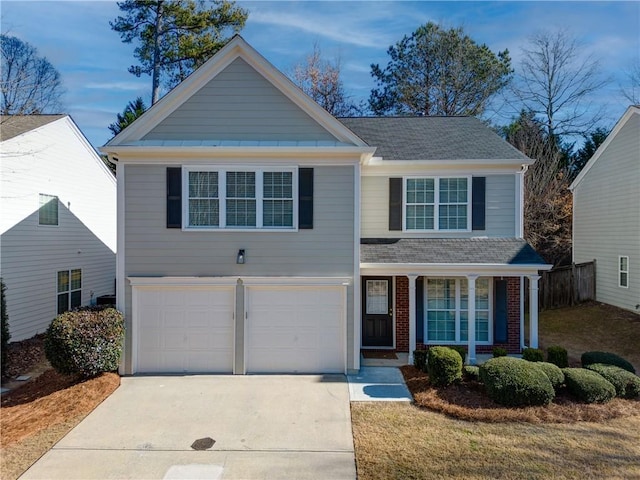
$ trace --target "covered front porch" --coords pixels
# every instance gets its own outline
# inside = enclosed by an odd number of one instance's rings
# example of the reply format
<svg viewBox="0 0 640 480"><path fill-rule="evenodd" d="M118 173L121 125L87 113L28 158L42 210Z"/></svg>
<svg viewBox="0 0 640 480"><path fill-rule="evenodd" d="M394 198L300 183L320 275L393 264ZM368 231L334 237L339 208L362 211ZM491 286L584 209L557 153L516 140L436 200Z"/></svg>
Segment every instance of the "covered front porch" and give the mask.
<svg viewBox="0 0 640 480"><path fill-rule="evenodd" d="M538 289L539 271L549 268L525 241L518 239L386 239L373 241L363 240L361 247L361 299L361 348L363 352L388 350L407 355L407 362L413 363L413 351L435 345L464 346L467 352L467 363L477 364L479 356L491 354L494 347L502 347L510 354L519 354L525 346L538 347ZM527 335L525 335L525 317L529 318ZM525 300L528 296L529 302L525 312ZM446 246L453 250L445 251Z"/></svg>

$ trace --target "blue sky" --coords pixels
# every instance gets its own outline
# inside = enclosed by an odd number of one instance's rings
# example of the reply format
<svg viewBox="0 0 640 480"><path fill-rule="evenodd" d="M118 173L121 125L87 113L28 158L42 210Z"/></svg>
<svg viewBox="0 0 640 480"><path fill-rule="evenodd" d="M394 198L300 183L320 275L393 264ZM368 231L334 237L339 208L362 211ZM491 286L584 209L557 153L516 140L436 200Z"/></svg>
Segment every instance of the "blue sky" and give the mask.
<svg viewBox="0 0 640 480"><path fill-rule="evenodd" d="M595 100L605 109L604 125L611 126L628 107L619 90L625 79L624 71L640 60L640 2L490 2L486 1L460 2L397 1L391 2L317 1L272 2L238 1L239 5L249 10L249 17L242 36L281 71L288 71L318 44L327 59L340 58L345 87L355 100L366 100L374 83L370 75L370 63L386 64L388 47L426 22L433 21L448 27L462 27L477 43L486 43L494 52L509 49L516 70L528 38L537 31L564 28L581 42L585 54L591 54L600 59L604 75L612 79ZM135 61L133 54L134 45L121 43L118 33L111 31L108 23L120 13L116 3L111 1L21 1L3 0L1 14L2 33L13 35L34 45L61 73L66 90L64 106L94 146L103 145L112 136L107 128L130 100L140 96L150 103L150 77L137 78L126 71ZM509 112L504 109L490 119L496 123L507 123Z"/></svg>

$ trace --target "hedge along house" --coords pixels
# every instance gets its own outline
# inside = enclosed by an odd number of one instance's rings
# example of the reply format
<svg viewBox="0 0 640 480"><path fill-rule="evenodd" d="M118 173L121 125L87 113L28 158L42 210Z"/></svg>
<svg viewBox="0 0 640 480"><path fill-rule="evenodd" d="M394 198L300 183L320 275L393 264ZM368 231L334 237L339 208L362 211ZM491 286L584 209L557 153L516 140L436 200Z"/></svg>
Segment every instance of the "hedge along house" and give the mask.
<svg viewBox="0 0 640 480"><path fill-rule="evenodd" d="M529 275L535 288L538 268L547 268L522 239L522 171L531 162L474 119L336 119L322 109L237 35L215 56L101 149L118 164L118 305L126 314L128 328L122 372L324 373L358 371L362 349L379 348L410 352L419 344L469 344L472 362L476 345L508 344L510 351L519 351L522 316L521 278ZM531 344L537 344L535 301L531 313ZM444 142L456 145L445 159L434 146ZM416 155L397 154L393 147L406 143ZM463 334L470 329L479 331L470 342ZM473 211L485 220L480 228Z"/></svg>

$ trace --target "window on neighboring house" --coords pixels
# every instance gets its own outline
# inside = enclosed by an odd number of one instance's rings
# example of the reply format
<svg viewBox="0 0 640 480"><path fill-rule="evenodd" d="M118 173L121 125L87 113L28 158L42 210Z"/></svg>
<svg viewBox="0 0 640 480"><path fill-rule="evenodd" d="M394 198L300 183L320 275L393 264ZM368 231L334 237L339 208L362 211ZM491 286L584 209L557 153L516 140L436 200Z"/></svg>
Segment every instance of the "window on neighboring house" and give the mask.
<svg viewBox="0 0 640 480"><path fill-rule="evenodd" d="M468 283L466 279L453 279L427 278L425 284L425 336L427 343L459 343L468 341ZM489 278L478 278L476 282L476 342L489 344L491 342L490 329L491 305L491 283Z"/></svg>
<svg viewBox="0 0 640 480"><path fill-rule="evenodd" d="M58 197L56 196L44 194L39 194L39 225L49 225L58 226Z"/></svg>
<svg viewBox="0 0 640 480"><path fill-rule="evenodd" d="M629 256L619 256L619 287L629 288Z"/></svg>
<svg viewBox="0 0 640 480"><path fill-rule="evenodd" d="M470 208L470 182L468 177L452 178L433 177L435 178L406 178L404 203L405 219L404 229L412 231L469 230Z"/></svg>
<svg viewBox="0 0 640 480"><path fill-rule="evenodd" d="M204 170L187 168L188 194L188 228L253 229L294 229L296 225L295 202L297 186L293 169L269 169L241 170L222 168Z"/></svg>
<svg viewBox="0 0 640 480"><path fill-rule="evenodd" d="M80 306L81 302L82 274L81 269L58 271L57 276L57 314L60 314Z"/></svg>

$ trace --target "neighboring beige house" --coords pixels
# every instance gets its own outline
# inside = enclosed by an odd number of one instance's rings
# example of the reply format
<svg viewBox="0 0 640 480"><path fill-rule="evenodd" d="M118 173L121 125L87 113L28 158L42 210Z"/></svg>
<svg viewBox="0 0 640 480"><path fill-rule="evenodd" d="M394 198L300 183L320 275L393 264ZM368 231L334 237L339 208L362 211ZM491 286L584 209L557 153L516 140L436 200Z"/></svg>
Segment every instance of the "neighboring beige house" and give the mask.
<svg viewBox="0 0 640 480"><path fill-rule="evenodd" d="M6 295L11 341L19 341L43 332L57 314L78 306L94 303L99 296L114 294L116 254L116 179L68 115L0 116L0 273L7 287Z"/></svg>
<svg viewBox="0 0 640 480"><path fill-rule="evenodd" d="M596 260L596 300L636 312L640 312L640 106L630 106L606 139L570 186L573 193L573 261L577 263Z"/></svg>
<svg viewBox="0 0 640 480"><path fill-rule="evenodd" d="M218 53L101 149L118 167L118 305L125 313L127 330L122 371L127 374L157 372L289 373L358 371L362 349L384 349L411 354L415 348L438 344L467 346L470 360L498 345L518 353L524 344L524 276L531 280L530 345L537 346L537 271L549 268L522 238L523 173L532 162L476 119L467 117L429 118L333 118L237 35Z"/></svg>

